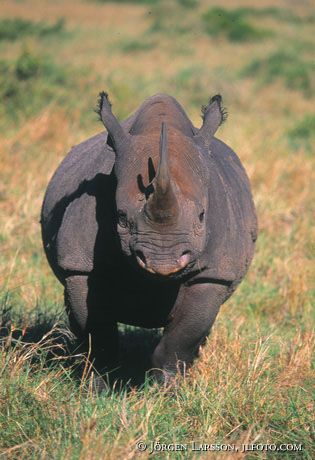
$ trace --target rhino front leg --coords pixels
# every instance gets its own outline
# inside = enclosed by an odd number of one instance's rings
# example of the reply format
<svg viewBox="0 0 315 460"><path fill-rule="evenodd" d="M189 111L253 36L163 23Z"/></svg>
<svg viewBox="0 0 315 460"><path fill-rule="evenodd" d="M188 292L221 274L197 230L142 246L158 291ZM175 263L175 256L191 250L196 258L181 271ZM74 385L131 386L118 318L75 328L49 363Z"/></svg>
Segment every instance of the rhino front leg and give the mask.
<svg viewBox="0 0 315 460"><path fill-rule="evenodd" d="M191 365L198 354L199 348L204 342L211 328L220 307L227 297L227 287L219 284L195 284L188 287L184 286L179 298L170 315L171 321L164 329L164 333L152 356L152 363L154 367L154 374L158 380L162 380L167 384L178 370L182 373Z"/></svg>
<svg viewBox="0 0 315 460"><path fill-rule="evenodd" d="M70 323L70 328L81 341L84 351L90 353L90 360L94 362L94 366L100 374L105 370L109 370L117 365L118 353L118 333L116 321L105 313L105 307L101 297L94 293L99 291L95 288L94 281L87 276L81 275L76 275L67 277L65 288L65 301Z"/></svg>

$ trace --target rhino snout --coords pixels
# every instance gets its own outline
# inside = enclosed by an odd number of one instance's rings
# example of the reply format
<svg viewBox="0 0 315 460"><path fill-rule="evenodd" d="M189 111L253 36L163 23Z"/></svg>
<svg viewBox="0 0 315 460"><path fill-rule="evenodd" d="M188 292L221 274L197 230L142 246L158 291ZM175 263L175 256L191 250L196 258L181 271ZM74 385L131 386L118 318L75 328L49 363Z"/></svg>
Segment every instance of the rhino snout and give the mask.
<svg viewBox="0 0 315 460"><path fill-rule="evenodd" d="M135 251L136 260L140 267L152 273L166 276L177 272L183 269L188 265L191 260L191 252L188 250L183 251L179 257L163 257L155 256L151 254L147 256L144 253L140 248Z"/></svg>

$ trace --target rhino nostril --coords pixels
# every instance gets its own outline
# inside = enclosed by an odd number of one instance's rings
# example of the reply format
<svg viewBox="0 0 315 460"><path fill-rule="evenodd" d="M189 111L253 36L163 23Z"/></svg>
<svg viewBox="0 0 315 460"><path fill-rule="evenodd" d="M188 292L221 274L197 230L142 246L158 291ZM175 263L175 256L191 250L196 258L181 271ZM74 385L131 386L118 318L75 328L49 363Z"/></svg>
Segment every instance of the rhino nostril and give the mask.
<svg viewBox="0 0 315 460"><path fill-rule="evenodd" d="M138 262L140 266L144 268L146 265L146 259L142 251L138 250L136 250L135 253L137 259L137 263Z"/></svg>
<svg viewBox="0 0 315 460"><path fill-rule="evenodd" d="M179 266L182 268L186 267L190 260L190 253L192 253L188 250L185 250L182 254L178 260Z"/></svg>

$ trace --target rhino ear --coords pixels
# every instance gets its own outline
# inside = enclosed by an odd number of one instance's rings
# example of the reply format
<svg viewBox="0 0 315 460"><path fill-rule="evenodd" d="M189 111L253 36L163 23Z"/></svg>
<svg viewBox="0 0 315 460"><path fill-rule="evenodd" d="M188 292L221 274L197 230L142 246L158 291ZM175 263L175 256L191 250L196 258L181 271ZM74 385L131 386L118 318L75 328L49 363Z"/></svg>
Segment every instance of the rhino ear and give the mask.
<svg viewBox="0 0 315 460"><path fill-rule="evenodd" d="M222 106L222 99L221 95L216 95L209 99L208 105L202 107L202 113L203 123L196 135L196 138L202 138L202 139L208 147L212 139L219 126L226 120L227 116L227 112Z"/></svg>
<svg viewBox="0 0 315 460"><path fill-rule="evenodd" d="M99 95L98 105L96 110L95 110L98 114L105 127L108 132L110 139L111 140L117 155L121 154L124 149L127 145L130 137L129 133L126 133L115 116L113 114L111 108L111 104L108 97L107 93L103 91Z"/></svg>

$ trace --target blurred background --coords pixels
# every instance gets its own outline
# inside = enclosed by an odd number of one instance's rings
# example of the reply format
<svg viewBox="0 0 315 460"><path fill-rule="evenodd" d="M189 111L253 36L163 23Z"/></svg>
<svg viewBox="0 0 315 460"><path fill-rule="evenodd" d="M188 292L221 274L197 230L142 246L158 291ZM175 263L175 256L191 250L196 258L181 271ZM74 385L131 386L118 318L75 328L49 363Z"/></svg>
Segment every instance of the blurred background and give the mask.
<svg viewBox="0 0 315 460"><path fill-rule="evenodd" d="M257 208L260 231L255 258L247 277L236 293L221 310L209 345L224 350L223 357L238 342L244 353L254 353L257 340L272 336L270 353L265 354L281 377L281 385L273 387L274 395L285 384L303 386L310 376L310 351L314 344L312 305L314 301L314 224L315 180L314 159L315 113L314 109L315 67L314 49L315 9L312 0L233 0L120 0L1 0L0 8L0 245L1 304L3 323L9 327L26 329L43 318L47 324L64 318L62 288L51 273L42 250L39 221L40 209L45 189L55 169L70 148L104 129L94 111L98 93L103 89L109 93L115 114L121 119L127 117L149 96L159 92L170 93L181 103L196 126L201 126L201 107L211 95L220 93L229 116L216 135L237 152L249 175ZM197 369L207 375L206 356ZM290 410L285 392L283 411ZM303 426L304 421L296 415L296 426ZM297 392L295 405L302 396Z"/></svg>

